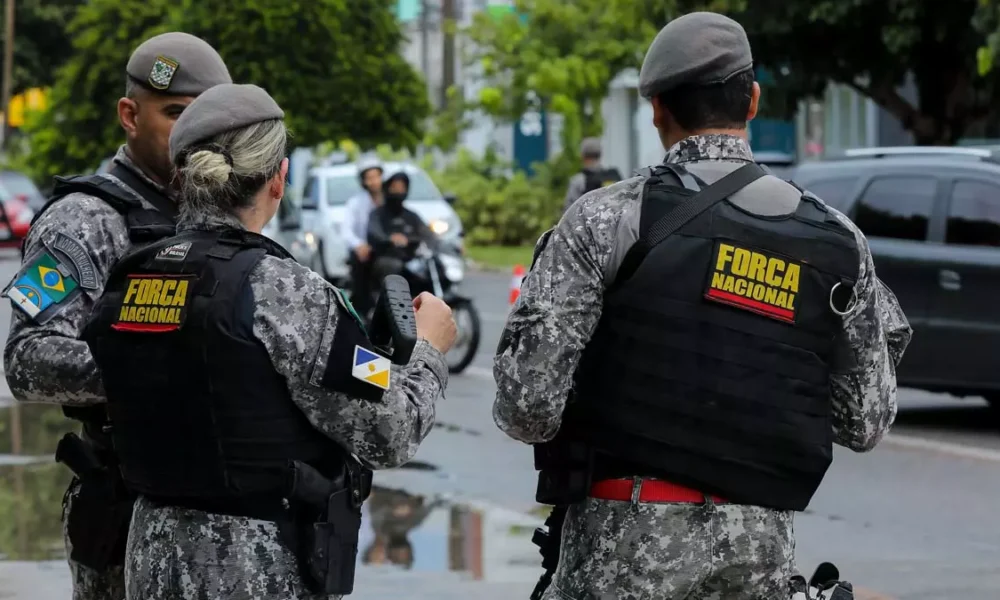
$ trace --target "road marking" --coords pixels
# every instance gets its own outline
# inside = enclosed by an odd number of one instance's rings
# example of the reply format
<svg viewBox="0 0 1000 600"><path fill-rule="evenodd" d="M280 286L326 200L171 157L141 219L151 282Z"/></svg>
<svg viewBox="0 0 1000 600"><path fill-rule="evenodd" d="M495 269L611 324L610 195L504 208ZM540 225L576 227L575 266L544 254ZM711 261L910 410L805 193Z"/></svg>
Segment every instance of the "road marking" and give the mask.
<svg viewBox="0 0 1000 600"><path fill-rule="evenodd" d="M900 447L934 452L967 458L996 462L1000 462L1000 451L961 444L957 444L905 434L888 434L884 439L884 443Z"/></svg>

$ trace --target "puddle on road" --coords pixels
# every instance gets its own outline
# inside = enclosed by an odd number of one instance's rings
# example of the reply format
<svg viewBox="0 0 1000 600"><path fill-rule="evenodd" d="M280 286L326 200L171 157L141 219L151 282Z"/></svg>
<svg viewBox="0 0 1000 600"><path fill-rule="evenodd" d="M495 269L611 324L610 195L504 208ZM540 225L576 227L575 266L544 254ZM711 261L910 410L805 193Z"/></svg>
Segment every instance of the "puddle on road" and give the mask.
<svg viewBox="0 0 1000 600"><path fill-rule="evenodd" d="M381 565L421 572L459 572L472 579L495 581L535 581L540 574L540 557L530 539L539 518L500 509L485 509L453 503L446 499L423 496L377 486L363 509L363 521L359 542L359 565ZM51 460L58 440L67 432L77 430L75 423L65 418L58 406L22 405L13 410L9 407L0 407L0 560L61 560L65 557L61 528L61 501L72 474L62 465L52 463L20 464L24 458ZM403 468L421 471L435 471L436 466L414 461Z"/></svg>

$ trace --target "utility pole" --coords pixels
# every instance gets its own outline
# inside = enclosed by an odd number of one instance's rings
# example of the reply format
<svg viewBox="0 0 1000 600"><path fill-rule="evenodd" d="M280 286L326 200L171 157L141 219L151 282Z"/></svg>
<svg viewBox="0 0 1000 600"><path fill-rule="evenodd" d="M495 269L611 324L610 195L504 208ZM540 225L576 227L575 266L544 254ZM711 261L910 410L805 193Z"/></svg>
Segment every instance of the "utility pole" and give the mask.
<svg viewBox="0 0 1000 600"><path fill-rule="evenodd" d="M421 70L425 80L429 83L429 42L429 14L428 16L429 9L428 0L421 0L420 5L420 16L419 21L421 44L420 43L421 61Z"/></svg>
<svg viewBox="0 0 1000 600"><path fill-rule="evenodd" d="M15 7L14 0L5 0L5 22L4 57L2 77L2 96L0 102L2 102L3 122L0 128L0 149L5 148L8 136L9 108L12 92L12 68L14 49L14 29Z"/></svg>
<svg viewBox="0 0 1000 600"><path fill-rule="evenodd" d="M442 0L442 67L442 80L440 92L440 105L442 109L447 106L448 99L447 94L448 90L455 82L455 29L457 25L456 19L455 0Z"/></svg>

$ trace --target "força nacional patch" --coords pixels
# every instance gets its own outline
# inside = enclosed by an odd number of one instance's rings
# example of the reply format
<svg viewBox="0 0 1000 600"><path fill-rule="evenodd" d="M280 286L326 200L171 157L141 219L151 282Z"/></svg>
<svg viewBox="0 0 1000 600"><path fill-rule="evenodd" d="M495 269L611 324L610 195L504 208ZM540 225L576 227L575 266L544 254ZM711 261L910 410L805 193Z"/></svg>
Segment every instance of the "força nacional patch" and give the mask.
<svg viewBox="0 0 1000 600"><path fill-rule="evenodd" d="M146 333L159 333L180 330L187 315L190 295L190 289L193 276L149 275L127 275L127 283L117 319L112 325L113 330Z"/></svg>
<svg viewBox="0 0 1000 600"><path fill-rule="evenodd" d="M788 323L795 323L801 272L801 264L761 250L742 247L732 243L717 242L710 267L709 276L704 298Z"/></svg>

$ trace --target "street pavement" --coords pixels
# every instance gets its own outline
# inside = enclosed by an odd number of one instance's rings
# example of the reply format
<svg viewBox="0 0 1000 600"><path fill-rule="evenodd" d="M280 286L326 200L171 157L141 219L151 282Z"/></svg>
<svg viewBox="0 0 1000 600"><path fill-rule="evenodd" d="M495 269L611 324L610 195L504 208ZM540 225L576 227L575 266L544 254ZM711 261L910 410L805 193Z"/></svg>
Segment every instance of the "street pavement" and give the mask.
<svg viewBox="0 0 1000 600"><path fill-rule="evenodd" d="M807 576L821 561L833 561L861 592L857 598L923 600L995 600L1000 597L1000 522L996 500L1000 495L1000 422L981 399L954 399L950 397L902 389L900 414L893 432L873 453L857 454L837 448L834 463L808 511L796 517L798 563ZM537 551L530 543L530 531L541 522L533 498L535 482L530 449L502 435L492 423L491 408L495 393L490 364L506 314L510 275L506 273L471 273L464 286L481 313L484 331L477 358L466 372L451 379L446 399L438 406L437 425L408 468L376 473L376 486L360 546L361 562L354 598L478 598L482 600L526 598L540 573ZM58 505L64 483L58 465L0 467L0 514L0 561L0 599L51 600L68 597L69 584L59 547ZM21 409L22 455L48 455L65 424L47 407L27 406ZM11 448L5 431L15 424L9 409L0 408L0 465ZM9 281L17 262L0 260L0 281ZM9 322L9 305L0 301L0 322Z"/></svg>

